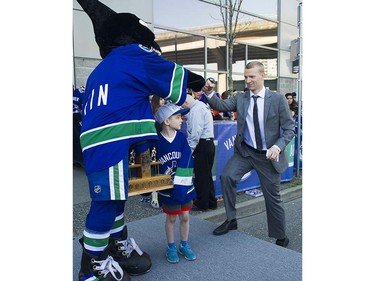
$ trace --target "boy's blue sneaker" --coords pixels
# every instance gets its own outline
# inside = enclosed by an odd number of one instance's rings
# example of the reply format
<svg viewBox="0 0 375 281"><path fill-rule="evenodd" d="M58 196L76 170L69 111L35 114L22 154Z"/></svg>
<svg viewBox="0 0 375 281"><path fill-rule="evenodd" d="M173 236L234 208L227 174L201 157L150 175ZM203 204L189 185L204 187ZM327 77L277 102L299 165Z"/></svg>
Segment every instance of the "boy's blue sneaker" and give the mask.
<svg viewBox="0 0 375 281"><path fill-rule="evenodd" d="M192 261L196 260L196 255L193 251L189 246L189 245L184 246L184 248L180 243L179 252L180 254L184 256L186 260Z"/></svg>
<svg viewBox="0 0 375 281"><path fill-rule="evenodd" d="M177 251L177 249L175 248L170 248L168 247L166 251L166 255L168 262L173 263L178 263L179 261L179 257Z"/></svg>

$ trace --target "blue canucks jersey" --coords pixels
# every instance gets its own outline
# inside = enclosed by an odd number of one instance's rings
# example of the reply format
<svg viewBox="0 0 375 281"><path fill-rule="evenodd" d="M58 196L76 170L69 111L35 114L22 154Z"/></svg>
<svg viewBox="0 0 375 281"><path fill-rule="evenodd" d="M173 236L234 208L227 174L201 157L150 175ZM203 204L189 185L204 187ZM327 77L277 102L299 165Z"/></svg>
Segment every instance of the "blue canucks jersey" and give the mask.
<svg viewBox="0 0 375 281"><path fill-rule="evenodd" d="M87 81L83 102L82 121L82 127L80 139L83 152L86 174L102 170L112 166L127 158L129 147L136 143L143 143L142 148L139 152L146 150L151 142L157 139L154 116L152 112L148 96L155 94L163 98L167 98L178 105L182 105L186 98L187 76L187 70L181 66L165 59L153 51L139 44L131 44L124 46L120 46L112 50L91 73Z"/></svg>
<svg viewBox="0 0 375 281"><path fill-rule="evenodd" d="M163 190L159 191L159 201L168 205L174 205L188 202L195 198L196 192L193 185L193 175L194 161L192 157L192 153L185 134L177 130L175 137L171 143L159 133L159 140L157 143L157 160L162 163L159 168L161 174L170 174L173 180L173 189Z"/></svg>

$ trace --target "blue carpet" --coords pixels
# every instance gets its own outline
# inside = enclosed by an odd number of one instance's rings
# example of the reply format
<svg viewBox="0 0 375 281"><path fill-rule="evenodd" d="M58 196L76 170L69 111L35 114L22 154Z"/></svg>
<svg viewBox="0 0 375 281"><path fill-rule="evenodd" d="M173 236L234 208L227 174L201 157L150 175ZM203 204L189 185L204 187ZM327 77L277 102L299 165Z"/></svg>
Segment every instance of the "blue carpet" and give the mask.
<svg viewBox="0 0 375 281"><path fill-rule="evenodd" d="M193 280L200 281L217 281L225 280L242 281L246 280L259 281L302 281L302 254L247 235L237 231L230 231L227 235L217 236L212 235L212 231L217 225L211 222L190 215L190 225L189 244L197 255L197 261L188 261L181 257L178 264L169 264L165 258L166 240L164 227L165 215L161 214L156 216L145 218L128 224L129 237L133 237L142 250L150 254L153 264L150 272L144 275L130 277L135 281L153 281L157 280L172 281L189 281ZM76 281L80 265L81 249L77 238L73 242L73 280ZM175 229L176 244L179 242L178 221L177 219Z"/></svg>

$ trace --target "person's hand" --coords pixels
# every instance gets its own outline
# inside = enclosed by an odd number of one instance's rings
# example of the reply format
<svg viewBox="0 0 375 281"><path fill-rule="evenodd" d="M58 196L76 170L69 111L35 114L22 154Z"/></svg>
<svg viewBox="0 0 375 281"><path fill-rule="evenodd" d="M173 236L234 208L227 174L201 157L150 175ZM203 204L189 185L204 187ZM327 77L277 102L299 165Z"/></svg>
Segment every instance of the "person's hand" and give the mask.
<svg viewBox="0 0 375 281"><path fill-rule="evenodd" d="M202 89L203 92L208 95L209 94L211 93L214 87L214 83L213 83L209 80L207 80L203 88Z"/></svg>
<svg viewBox="0 0 375 281"><path fill-rule="evenodd" d="M277 161L278 163L279 159L279 149L274 146L271 147L271 148L267 150L266 157L271 160L273 161Z"/></svg>

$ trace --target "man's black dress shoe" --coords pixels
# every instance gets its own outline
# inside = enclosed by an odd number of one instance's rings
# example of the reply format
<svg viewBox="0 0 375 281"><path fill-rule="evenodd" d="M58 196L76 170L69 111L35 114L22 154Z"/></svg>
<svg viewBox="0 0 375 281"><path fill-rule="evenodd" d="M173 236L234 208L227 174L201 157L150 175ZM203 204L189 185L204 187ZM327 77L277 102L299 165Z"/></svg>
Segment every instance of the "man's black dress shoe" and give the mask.
<svg viewBox="0 0 375 281"><path fill-rule="evenodd" d="M276 244L283 247L287 247L289 243L289 241L288 237L283 238L285 239L278 239L276 240Z"/></svg>
<svg viewBox="0 0 375 281"><path fill-rule="evenodd" d="M222 235L228 233L229 230L233 230L237 229L237 221L238 220L234 219L230 221L227 220L213 231L213 234L216 235Z"/></svg>

